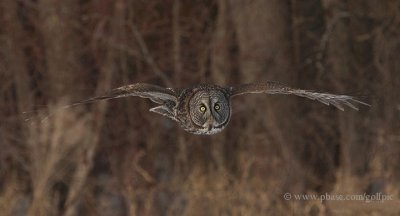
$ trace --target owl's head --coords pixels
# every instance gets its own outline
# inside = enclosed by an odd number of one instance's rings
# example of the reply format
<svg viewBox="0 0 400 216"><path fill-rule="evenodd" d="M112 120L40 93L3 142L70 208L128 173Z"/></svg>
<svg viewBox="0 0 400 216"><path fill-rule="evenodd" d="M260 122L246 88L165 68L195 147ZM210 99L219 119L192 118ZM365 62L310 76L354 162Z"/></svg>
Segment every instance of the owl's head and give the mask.
<svg viewBox="0 0 400 216"><path fill-rule="evenodd" d="M199 128L201 128L196 131L200 134L214 134L220 131L228 124L231 114L231 110L228 96L221 90L216 89L214 90L200 90L195 93L191 98L189 104L190 113L190 117L193 123Z"/></svg>

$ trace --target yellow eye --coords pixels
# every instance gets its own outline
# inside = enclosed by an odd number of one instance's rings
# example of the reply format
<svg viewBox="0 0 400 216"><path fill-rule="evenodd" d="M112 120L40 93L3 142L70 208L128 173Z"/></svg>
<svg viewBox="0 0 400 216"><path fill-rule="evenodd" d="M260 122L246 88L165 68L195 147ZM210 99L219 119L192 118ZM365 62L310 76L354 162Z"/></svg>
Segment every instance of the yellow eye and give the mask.
<svg viewBox="0 0 400 216"><path fill-rule="evenodd" d="M204 113L206 111L206 107L203 105L201 106L200 107L200 111Z"/></svg>
<svg viewBox="0 0 400 216"><path fill-rule="evenodd" d="M217 103L214 107L214 109L218 111L219 109L220 111L220 107Z"/></svg>

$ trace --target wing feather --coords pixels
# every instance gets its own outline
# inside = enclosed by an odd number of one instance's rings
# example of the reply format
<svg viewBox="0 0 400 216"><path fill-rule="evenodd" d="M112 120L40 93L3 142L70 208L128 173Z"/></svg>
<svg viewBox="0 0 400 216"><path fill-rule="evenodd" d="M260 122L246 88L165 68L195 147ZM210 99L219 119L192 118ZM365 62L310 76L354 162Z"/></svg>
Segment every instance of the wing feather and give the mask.
<svg viewBox="0 0 400 216"><path fill-rule="evenodd" d="M100 100L105 100L125 97L136 96L149 99L156 103L162 104L167 101L171 101L176 103L177 98L173 89L161 87L156 85L149 84L143 83L137 83L128 85L113 89L105 94L76 102L70 105L72 106L89 103Z"/></svg>
<svg viewBox="0 0 400 216"><path fill-rule="evenodd" d="M155 85L143 83L136 83L134 84L128 85L113 89L105 94L86 99L78 101L74 103L60 107L55 110L51 112L40 121L43 121L58 112L62 110L74 107L80 105L94 102L102 100L106 100L125 97L136 96L149 99L156 103L161 104L177 104L177 97L174 90L170 88L166 88ZM24 114L27 114L38 111L33 111L31 112L24 112ZM31 119L26 117L25 121L29 121Z"/></svg>
<svg viewBox="0 0 400 216"><path fill-rule="evenodd" d="M313 100L315 100L327 105L331 105L343 111L345 105L355 110L358 110L357 104L368 106L371 106L364 102L357 99L353 96L348 95L344 95L325 93L321 93L309 90L298 89L294 89L284 84L278 82L272 81L268 81L266 82L245 84L230 88L231 92L231 97L244 94L258 93L275 94L290 94L295 95Z"/></svg>

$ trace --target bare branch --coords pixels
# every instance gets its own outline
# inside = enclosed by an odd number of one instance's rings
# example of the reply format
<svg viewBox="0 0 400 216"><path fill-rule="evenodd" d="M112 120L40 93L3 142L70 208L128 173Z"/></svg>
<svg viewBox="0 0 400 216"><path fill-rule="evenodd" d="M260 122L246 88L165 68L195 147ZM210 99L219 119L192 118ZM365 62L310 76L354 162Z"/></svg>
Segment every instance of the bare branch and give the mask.
<svg viewBox="0 0 400 216"><path fill-rule="evenodd" d="M139 46L146 62L151 68L155 74L159 76L168 87L172 87L173 86L171 81L170 80L160 69L155 62L152 56L149 51L147 46L136 25L134 24L129 25L129 26L134 35L135 38L138 43Z"/></svg>

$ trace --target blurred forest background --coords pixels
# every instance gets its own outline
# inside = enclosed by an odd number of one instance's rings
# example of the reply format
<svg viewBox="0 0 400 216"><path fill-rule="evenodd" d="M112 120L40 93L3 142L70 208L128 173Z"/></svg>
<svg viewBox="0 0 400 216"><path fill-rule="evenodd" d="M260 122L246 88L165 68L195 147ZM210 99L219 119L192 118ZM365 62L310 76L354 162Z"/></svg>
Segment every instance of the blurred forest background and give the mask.
<svg viewBox="0 0 400 216"><path fill-rule="evenodd" d="M113 0L1 0L0 7L0 215L289 215L399 215L400 177L400 0L356 0L246 0ZM233 99L234 114L228 127L215 136L199 136L186 133L174 122L148 111L154 104L145 99L127 98L87 105L59 112L42 123L35 121L25 122L23 112L40 109L42 105L50 105L50 110L73 101L83 99L122 85L137 82L146 82L168 87L184 87L199 83L212 83L229 86L259 80L277 80L295 87L337 93L368 93L371 108L362 107L360 111L347 110L343 112L316 102L291 96L252 95ZM281 196L287 192L303 194L388 194L393 196L393 201L366 203L362 201L287 201ZM43 116L47 112L31 113L35 117Z"/></svg>

